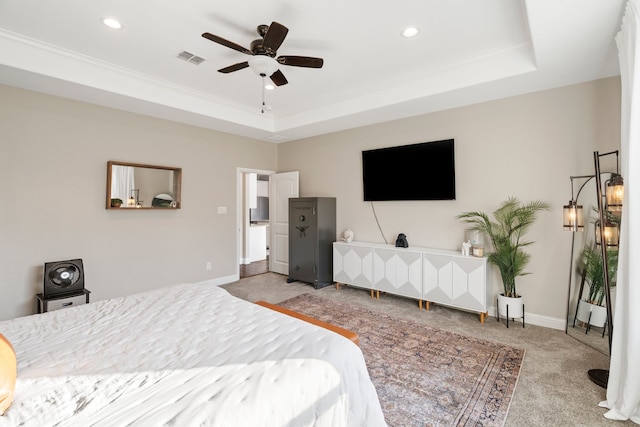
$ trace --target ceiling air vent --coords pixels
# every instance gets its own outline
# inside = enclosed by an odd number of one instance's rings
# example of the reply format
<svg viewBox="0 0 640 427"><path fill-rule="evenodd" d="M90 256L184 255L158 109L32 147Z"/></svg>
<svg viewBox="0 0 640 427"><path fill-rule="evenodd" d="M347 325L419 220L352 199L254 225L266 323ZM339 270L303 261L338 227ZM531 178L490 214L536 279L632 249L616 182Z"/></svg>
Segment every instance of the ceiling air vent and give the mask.
<svg viewBox="0 0 640 427"><path fill-rule="evenodd" d="M188 62L198 65L203 62L204 62L205 59L201 57L195 55L191 53L186 51L183 51L178 54L178 58L179 58Z"/></svg>

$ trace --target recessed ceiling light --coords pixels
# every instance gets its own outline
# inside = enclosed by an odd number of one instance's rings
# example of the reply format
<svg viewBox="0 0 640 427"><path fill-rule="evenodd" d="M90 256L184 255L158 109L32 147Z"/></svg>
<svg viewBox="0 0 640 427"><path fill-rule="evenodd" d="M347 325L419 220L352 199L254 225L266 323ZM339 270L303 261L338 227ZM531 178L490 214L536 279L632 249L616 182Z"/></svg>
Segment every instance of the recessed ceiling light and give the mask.
<svg viewBox="0 0 640 427"><path fill-rule="evenodd" d="M408 27L404 29L403 33L402 33L404 37L409 38L416 36L418 33L418 29L415 27Z"/></svg>
<svg viewBox="0 0 640 427"><path fill-rule="evenodd" d="M267 90L274 90L275 88L276 87L272 84L265 84L264 88Z"/></svg>
<svg viewBox="0 0 640 427"><path fill-rule="evenodd" d="M102 20L103 24L113 29L120 29L122 28L122 24L117 20L114 18L105 18Z"/></svg>

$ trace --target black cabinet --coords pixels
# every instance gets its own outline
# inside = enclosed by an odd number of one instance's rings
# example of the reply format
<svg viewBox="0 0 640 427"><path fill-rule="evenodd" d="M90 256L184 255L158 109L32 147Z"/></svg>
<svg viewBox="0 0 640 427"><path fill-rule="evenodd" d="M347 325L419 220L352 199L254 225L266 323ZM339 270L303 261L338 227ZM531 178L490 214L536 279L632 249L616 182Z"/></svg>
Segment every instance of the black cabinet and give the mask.
<svg viewBox="0 0 640 427"><path fill-rule="evenodd" d="M336 239L336 199L328 197L309 197L305 198L289 198L289 282L300 281L311 283L317 289L329 285L333 282L333 257L332 246Z"/></svg>

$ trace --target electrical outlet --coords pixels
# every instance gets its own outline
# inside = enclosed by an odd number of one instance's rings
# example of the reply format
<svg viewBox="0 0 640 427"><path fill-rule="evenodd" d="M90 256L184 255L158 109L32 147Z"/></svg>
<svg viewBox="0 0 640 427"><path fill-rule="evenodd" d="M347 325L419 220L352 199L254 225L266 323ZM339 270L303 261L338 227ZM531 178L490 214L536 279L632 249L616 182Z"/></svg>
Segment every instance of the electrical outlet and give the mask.
<svg viewBox="0 0 640 427"><path fill-rule="evenodd" d="M206 269L207 271L211 271L212 269L212 264L211 262L207 262L206 265Z"/></svg>
<svg viewBox="0 0 640 427"><path fill-rule="evenodd" d="M218 207L217 209L217 213L220 214L226 214L227 212L227 207Z"/></svg>

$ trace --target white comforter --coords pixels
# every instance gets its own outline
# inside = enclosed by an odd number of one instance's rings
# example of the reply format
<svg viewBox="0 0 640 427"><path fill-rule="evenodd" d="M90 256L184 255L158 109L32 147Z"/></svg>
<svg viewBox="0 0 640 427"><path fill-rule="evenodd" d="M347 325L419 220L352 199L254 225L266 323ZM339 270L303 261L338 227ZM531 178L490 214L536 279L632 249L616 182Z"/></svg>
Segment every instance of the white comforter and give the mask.
<svg viewBox="0 0 640 427"><path fill-rule="evenodd" d="M272 426L385 426L384 420L375 389L370 380L360 349L344 337L307 323L236 298L209 282L169 287L126 297L100 301L81 306L0 322L0 330L14 345L18 361L18 377L14 404L0 420L0 426L128 426Z"/></svg>

